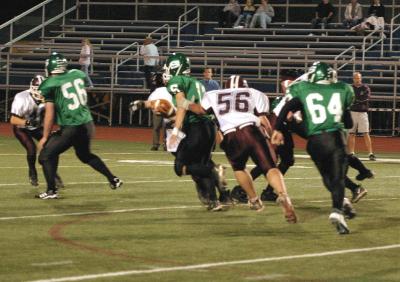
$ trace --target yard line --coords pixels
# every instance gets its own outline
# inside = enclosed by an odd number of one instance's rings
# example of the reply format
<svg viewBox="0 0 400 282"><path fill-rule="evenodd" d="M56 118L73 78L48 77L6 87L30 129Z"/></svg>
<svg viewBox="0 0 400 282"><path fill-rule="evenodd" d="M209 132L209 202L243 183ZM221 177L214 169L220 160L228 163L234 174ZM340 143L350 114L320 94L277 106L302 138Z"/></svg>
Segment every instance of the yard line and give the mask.
<svg viewBox="0 0 400 282"><path fill-rule="evenodd" d="M75 216L85 215L104 214L123 213L143 211L169 210L169 209L173 210L197 208L201 208L201 205L188 205L184 206L175 206L163 207L145 208L123 209L119 210L99 211L94 211L80 212L70 213L52 214L32 215L22 216L4 217L0 217L0 221L23 219L41 218L52 217ZM363 201L378 201L395 200L399 200L400 198L394 197L389 198L369 198L361 200ZM330 203L332 200L311 200L309 201L304 201L307 203ZM244 207L248 204L235 204Z"/></svg>
<svg viewBox="0 0 400 282"><path fill-rule="evenodd" d="M30 265L35 266L56 266L60 265L73 264L73 261L69 260L67 261L52 262L38 263L33 263Z"/></svg>
<svg viewBox="0 0 400 282"><path fill-rule="evenodd" d="M194 206L175 206L163 207L145 208L123 209L119 210L101 211L96 211L80 212L70 213L54 214L32 215L26 216L4 217L0 217L0 220L5 221L5 220L22 219L29 219L36 218L53 217L74 216L86 215L103 214L124 213L130 212L147 211L168 210L173 210L193 208L198 208L202 206L196 205Z"/></svg>
<svg viewBox="0 0 400 282"><path fill-rule="evenodd" d="M88 280L92 279L112 277L119 277L123 276L145 274L169 272L213 268L234 265L250 264L277 261L281 261L297 259L321 257L331 256L355 253L362 253L375 251L388 250L400 248L400 244L395 244L391 245L387 245L374 247L351 249L346 249L334 251L315 253L275 257L268 257L252 259L231 261L216 262L173 267L163 267L146 270L147 269L139 270L133 270L92 274L77 276L62 277L31 281L32 282L53 282L76 281Z"/></svg>

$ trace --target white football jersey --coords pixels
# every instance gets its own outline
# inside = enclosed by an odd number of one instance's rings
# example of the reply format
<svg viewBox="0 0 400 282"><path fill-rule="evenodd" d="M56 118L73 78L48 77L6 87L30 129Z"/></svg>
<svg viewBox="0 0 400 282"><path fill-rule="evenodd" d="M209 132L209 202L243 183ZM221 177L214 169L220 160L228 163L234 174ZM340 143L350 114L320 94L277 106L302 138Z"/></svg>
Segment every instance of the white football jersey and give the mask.
<svg viewBox="0 0 400 282"><path fill-rule="evenodd" d="M172 95L168 92L167 87L158 87L160 88L156 88L150 95L149 94L148 101L151 101L159 99L163 99L167 100L172 103Z"/></svg>
<svg viewBox="0 0 400 282"><path fill-rule="evenodd" d="M252 88L237 88L235 89L229 89L217 90L206 92L201 102L201 105L206 111L212 109L219 123L222 132L232 129L246 123L253 122L257 125L259 125L259 117L255 114L267 113L269 110L269 102L267 97L264 93Z"/></svg>
<svg viewBox="0 0 400 282"><path fill-rule="evenodd" d="M45 105L44 103L37 105L35 101L30 94L29 90L25 90L16 94L13 101L11 108L11 114L26 120L37 120L41 125L42 114L44 110ZM25 127L26 126L19 126L17 127L26 128L32 131L38 127L29 126Z"/></svg>

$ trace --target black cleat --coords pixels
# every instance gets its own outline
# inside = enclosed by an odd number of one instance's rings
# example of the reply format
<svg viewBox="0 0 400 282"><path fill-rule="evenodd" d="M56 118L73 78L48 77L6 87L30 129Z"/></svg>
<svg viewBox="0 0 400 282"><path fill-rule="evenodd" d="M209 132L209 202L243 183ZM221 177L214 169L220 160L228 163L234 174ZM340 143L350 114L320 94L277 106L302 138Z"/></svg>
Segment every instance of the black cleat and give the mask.
<svg viewBox="0 0 400 282"><path fill-rule="evenodd" d="M369 154L369 160L372 161L376 161L376 156L373 154Z"/></svg>
<svg viewBox="0 0 400 282"><path fill-rule="evenodd" d="M272 189L268 187L262 191L261 196L261 200L264 201L268 201L275 202L277 200L278 196L278 195L274 193L273 189Z"/></svg>
<svg viewBox="0 0 400 282"><path fill-rule="evenodd" d="M152 151L158 151L158 146L153 145L150 149Z"/></svg>
<svg viewBox="0 0 400 282"><path fill-rule="evenodd" d="M357 180L360 181L361 181L367 178L369 179L374 178L374 174L371 170L367 170L367 171L363 173L359 173L356 177Z"/></svg>
<svg viewBox="0 0 400 282"><path fill-rule="evenodd" d="M31 176L29 177L29 181L31 185L37 187L35 186L39 186L38 180L37 177Z"/></svg>
<svg viewBox="0 0 400 282"><path fill-rule="evenodd" d="M248 202L248 198L246 193L242 188L240 185L238 185L234 187L231 192L231 198L234 202L239 203L246 203Z"/></svg>
<svg viewBox="0 0 400 282"><path fill-rule="evenodd" d="M63 188L65 187L63 182L60 176L56 175L55 180L55 184L57 189Z"/></svg>
<svg viewBox="0 0 400 282"><path fill-rule="evenodd" d="M224 211L224 208L222 204L218 201L210 201L207 207L207 210L214 212L220 211Z"/></svg>
<svg viewBox="0 0 400 282"><path fill-rule="evenodd" d="M35 196L37 198L46 200L47 199L58 199L58 193L55 191L50 190L45 192L44 192Z"/></svg>
<svg viewBox="0 0 400 282"><path fill-rule="evenodd" d="M116 189L121 187L123 183L123 181L116 177L110 182L110 188L112 189Z"/></svg>
<svg viewBox="0 0 400 282"><path fill-rule="evenodd" d="M226 190L222 192L221 192L219 197L219 201L224 205L232 205L233 203L233 202L230 195L230 190Z"/></svg>
<svg viewBox="0 0 400 282"><path fill-rule="evenodd" d="M360 185L359 188L358 187L354 193L352 190L352 197L351 201L352 203L356 203L365 196L367 195L367 190Z"/></svg>

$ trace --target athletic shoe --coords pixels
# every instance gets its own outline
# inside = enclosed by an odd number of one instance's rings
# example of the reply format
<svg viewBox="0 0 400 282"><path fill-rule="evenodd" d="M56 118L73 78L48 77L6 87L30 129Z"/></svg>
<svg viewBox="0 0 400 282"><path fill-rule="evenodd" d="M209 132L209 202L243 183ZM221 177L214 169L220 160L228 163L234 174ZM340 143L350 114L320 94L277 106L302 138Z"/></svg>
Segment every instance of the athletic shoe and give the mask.
<svg viewBox="0 0 400 282"><path fill-rule="evenodd" d="M202 189L198 183L195 183L196 190L197 192L198 198L202 204L208 206L210 202L208 192L207 193L206 189Z"/></svg>
<svg viewBox="0 0 400 282"><path fill-rule="evenodd" d="M342 207L343 212L347 219L352 219L356 216L356 212L351 203L349 199L348 198L344 198L343 203L343 209Z"/></svg>
<svg viewBox="0 0 400 282"><path fill-rule="evenodd" d="M38 195L36 195L36 198L43 199L58 199L58 193L55 191L49 190L51 191L47 191L42 193Z"/></svg>
<svg viewBox="0 0 400 282"><path fill-rule="evenodd" d="M358 188L353 192L352 190L352 197L351 201L352 203L356 203L365 196L367 195L367 190L360 185L359 188Z"/></svg>
<svg viewBox="0 0 400 282"><path fill-rule="evenodd" d="M221 191L219 198L219 202L220 200L221 204L226 205L232 205L233 203L233 202L230 195L230 190L226 190L222 192Z"/></svg>
<svg viewBox="0 0 400 282"><path fill-rule="evenodd" d="M297 218L295 213L294 208L288 195L282 194L278 196L277 201L278 204L281 205L285 217L287 222L290 223L295 223L297 222Z"/></svg>
<svg viewBox="0 0 400 282"><path fill-rule="evenodd" d="M223 205L218 201L217 200L215 201L210 201L208 206L207 209L207 210L215 212L218 211L223 211L224 209Z"/></svg>
<svg viewBox="0 0 400 282"><path fill-rule="evenodd" d="M250 208L250 209L254 210L258 212L260 212L264 210L264 206L260 198L258 197L253 201L249 200L248 203L248 204Z"/></svg>
<svg viewBox="0 0 400 282"><path fill-rule="evenodd" d="M123 181L116 177L110 182L110 188L112 189L116 189L121 187L123 183Z"/></svg>
<svg viewBox="0 0 400 282"><path fill-rule="evenodd" d="M374 178L374 174L371 170L367 170L367 171L363 173L359 173L356 177L357 180L360 181L361 181L367 178Z"/></svg>
<svg viewBox="0 0 400 282"><path fill-rule="evenodd" d="M334 226L335 226L337 231L340 235L349 234L350 232L350 231L346 223L343 215L342 212L336 209L334 209L334 211L330 214L329 219Z"/></svg>
<svg viewBox="0 0 400 282"><path fill-rule="evenodd" d="M64 185L62 179L61 180L60 176L56 175L55 180L55 185L57 189L64 188Z"/></svg>
<svg viewBox="0 0 400 282"><path fill-rule="evenodd" d="M149 149L152 151L157 151L158 150L158 146L154 145Z"/></svg>
<svg viewBox="0 0 400 282"><path fill-rule="evenodd" d="M270 201L275 202L277 200L278 196L276 193L274 193L273 189L269 187L268 187L262 191L261 196L261 200L264 201Z"/></svg>
<svg viewBox="0 0 400 282"><path fill-rule="evenodd" d="M30 175L29 180L30 184L33 186L37 186L39 185L37 177L31 176Z"/></svg>
<svg viewBox="0 0 400 282"><path fill-rule="evenodd" d="M372 161L376 161L376 156L373 154L369 154L369 160Z"/></svg>

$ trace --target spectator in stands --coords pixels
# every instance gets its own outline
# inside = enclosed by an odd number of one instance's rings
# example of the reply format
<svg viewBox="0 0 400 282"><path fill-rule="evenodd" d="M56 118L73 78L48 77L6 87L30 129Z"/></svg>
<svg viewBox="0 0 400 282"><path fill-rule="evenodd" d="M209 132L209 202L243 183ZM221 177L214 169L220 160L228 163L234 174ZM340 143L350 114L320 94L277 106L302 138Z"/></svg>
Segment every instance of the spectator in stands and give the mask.
<svg viewBox="0 0 400 282"><path fill-rule="evenodd" d="M311 23L312 27L312 29L316 29L319 24L321 24L322 29L326 29L328 28L328 24L332 21L335 11L335 9L331 3L327 0L322 0L318 6L316 7L315 16ZM313 33L309 34L312 35L312 34Z"/></svg>
<svg viewBox="0 0 400 282"><path fill-rule="evenodd" d="M239 16L237 20L234 25L234 29L235 28L243 27L248 28L250 24L250 22L256 10L252 0L247 0L242 12ZM244 21L243 25L241 25L242 20L244 20Z"/></svg>
<svg viewBox="0 0 400 282"><path fill-rule="evenodd" d="M266 29L267 25L271 23L272 22L272 18L275 16L275 12L273 7L268 3L268 0L261 0L261 2L259 6L254 15L250 24L250 28L254 28L258 23L261 27L261 28Z"/></svg>
<svg viewBox="0 0 400 282"><path fill-rule="evenodd" d="M140 53L144 58L144 65L142 69L144 73L146 81L146 87L150 88L152 84L151 79L152 81L152 72L155 72L159 63L159 54L158 49L154 43L153 44L153 39L150 37L146 37L144 40L143 44L140 49Z"/></svg>
<svg viewBox="0 0 400 282"><path fill-rule="evenodd" d="M362 74L356 71L353 75L353 82L352 86L355 94L355 100L353 104L350 109L353 122L353 128L348 132L350 133L348 143L349 150L350 154L354 154L355 150L355 133L363 134L364 138L364 141L369 153L369 159L373 161L377 159L373 153L370 135L369 134L369 124L368 117L369 101L371 94L370 89L367 85L362 83Z"/></svg>
<svg viewBox="0 0 400 282"><path fill-rule="evenodd" d="M368 13L368 17L360 24L353 27L352 30L354 30L358 32L362 32L366 30L380 30L378 29L384 30L384 26L385 22L384 23L385 10L384 5L380 3L380 0L373 0L371 5L369 8Z"/></svg>
<svg viewBox="0 0 400 282"><path fill-rule="evenodd" d="M220 88L220 87L219 83L215 80L212 79L213 72L212 68L208 67L205 67L203 73L203 80L199 81L204 85L206 91L219 90Z"/></svg>
<svg viewBox="0 0 400 282"><path fill-rule="evenodd" d="M90 78L89 73L89 69L92 59L93 50L92 52L92 46L89 39L85 38L81 40L82 46L80 54L79 63L81 65L81 69L86 75L86 82L88 87L92 88L93 86L92 80Z"/></svg>
<svg viewBox="0 0 400 282"><path fill-rule="evenodd" d="M239 4L237 0L229 0L228 4L221 10L220 9L219 20L219 27L226 28L224 27L229 27L229 28L233 27L233 23L236 21L239 16L241 12L241 9Z"/></svg>
<svg viewBox="0 0 400 282"><path fill-rule="evenodd" d="M349 29L361 23L363 18L362 7L358 2L358 0L350 0L350 3L346 6L345 15L344 14L345 19L343 22L344 27Z"/></svg>

